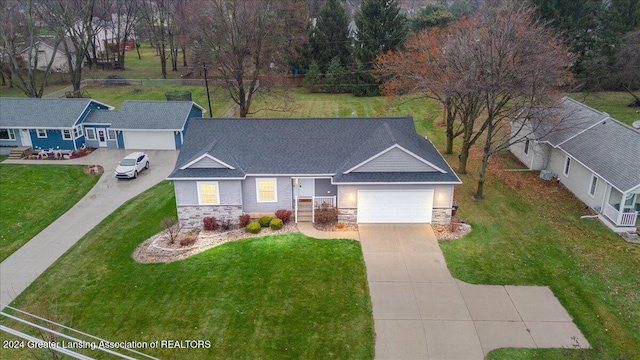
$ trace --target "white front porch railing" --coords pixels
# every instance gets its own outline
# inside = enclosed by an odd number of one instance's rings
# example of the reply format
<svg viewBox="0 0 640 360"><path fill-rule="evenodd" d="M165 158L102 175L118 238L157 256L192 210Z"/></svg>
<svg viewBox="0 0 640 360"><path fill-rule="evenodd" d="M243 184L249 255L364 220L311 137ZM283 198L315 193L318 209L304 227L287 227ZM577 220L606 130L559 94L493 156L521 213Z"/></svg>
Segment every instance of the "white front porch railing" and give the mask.
<svg viewBox="0 0 640 360"><path fill-rule="evenodd" d="M637 218L637 213L633 211L631 212L623 212L621 215L620 221L618 224L618 218L621 213L609 204L606 204L604 210L604 215L613 222L616 226L635 226Z"/></svg>
<svg viewBox="0 0 640 360"><path fill-rule="evenodd" d="M336 201L336 196L314 196L314 207L322 207L323 204L326 204L326 206L331 207L335 207L337 206Z"/></svg>

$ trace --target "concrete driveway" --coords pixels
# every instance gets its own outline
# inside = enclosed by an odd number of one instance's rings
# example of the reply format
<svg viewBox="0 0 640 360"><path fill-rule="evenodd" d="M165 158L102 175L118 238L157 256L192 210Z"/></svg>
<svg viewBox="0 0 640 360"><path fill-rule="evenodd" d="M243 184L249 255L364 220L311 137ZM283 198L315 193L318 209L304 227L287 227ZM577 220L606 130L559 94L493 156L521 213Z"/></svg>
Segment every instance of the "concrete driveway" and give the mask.
<svg viewBox="0 0 640 360"><path fill-rule="evenodd" d="M573 348L577 345L582 348L588 348L589 344L566 311L548 287L473 285L454 279L451 275L430 225L399 225L395 224L369 225L360 224L359 236L367 269L376 333L376 359L482 359L490 350L503 347L552 348Z"/></svg>
<svg viewBox="0 0 640 360"><path fill-rule="evenodd" d="M173 169L178 155L178 151L147 151L150 157L151 167L141 173L136 180L117 180L112 176L118 163L131 150L111 149L100 149L85 157L71 160L57 161L31 160L6 160L2 163L20 163L41 166L56 164L62 165L95 164L103 166L105 170L97 184L73 207L0 264L0 309L3 309L54 262L81 238L105 218L125 202L165 179Z"/></svg>

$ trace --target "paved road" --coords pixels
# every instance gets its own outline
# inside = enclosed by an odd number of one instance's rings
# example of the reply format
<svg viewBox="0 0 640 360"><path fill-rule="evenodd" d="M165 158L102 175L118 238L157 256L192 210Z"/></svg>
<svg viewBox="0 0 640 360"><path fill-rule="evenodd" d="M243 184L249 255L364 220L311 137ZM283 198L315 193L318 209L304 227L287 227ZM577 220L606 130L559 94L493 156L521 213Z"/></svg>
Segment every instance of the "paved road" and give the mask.
<svg viewBox="0 0 640 360"><path fill-rule="evenodd" d="M552 348L573 348L577 341L581 348L588 348L589 344L566 311L548 287L534 286L511 286L473 285L454 279L450 273L431 226L418 224L398 225L389 224L375 225L359 225L359 235L366 265L372 303L376 335L376 359L482 359L492 349L507 347Z"/></svg>
<svg viewBox="0 0 640 360"><path fill-rule="evenodd" d="M63 254L81 238L126 201L141 193L166 178L172 170L178 155L178 151L148 151L151 161L150 169L142 172L136 180L117 180L112 176L119 160L132 151L117 149L100 149L85 157L62 161L6 160L2 163L25 163L45 166L55 164L95 164L102 165L105 171L96 185L73 207L0 264L0 310L7 305Z"/></svg>

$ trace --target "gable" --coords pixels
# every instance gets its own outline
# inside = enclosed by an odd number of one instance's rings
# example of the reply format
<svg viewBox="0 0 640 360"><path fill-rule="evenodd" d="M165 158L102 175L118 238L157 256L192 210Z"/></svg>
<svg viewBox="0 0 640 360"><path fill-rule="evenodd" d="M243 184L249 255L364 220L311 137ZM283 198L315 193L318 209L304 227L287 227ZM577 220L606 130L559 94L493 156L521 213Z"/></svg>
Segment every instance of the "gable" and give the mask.
<svg viewBox="0 0 640 360"><path fill-rule="evenodd" d="M348 171L357 172L433 172L439 170L428 164L422 159L420 159L397 146L394 146Z"/></svg>
<svg viewBox="0 0 640 360"><path fill-rule="evenodd" d="M203 157L197 160L191 164L185 167L186 168L225 168L227 169L231 167L227 165L215 158L210 156L203 156Z"/></svg>

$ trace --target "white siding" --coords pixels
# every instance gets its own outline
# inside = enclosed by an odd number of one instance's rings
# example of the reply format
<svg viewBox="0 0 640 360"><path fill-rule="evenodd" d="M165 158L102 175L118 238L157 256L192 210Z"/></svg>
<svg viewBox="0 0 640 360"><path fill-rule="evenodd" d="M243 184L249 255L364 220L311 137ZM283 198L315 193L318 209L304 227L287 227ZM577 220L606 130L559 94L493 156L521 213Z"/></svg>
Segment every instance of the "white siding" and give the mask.
<svg viewBox="0 0 640 360"><path fill-rule="evenodd" d="M593 208L601 206L603 201L605 184L604 180L599 179L595 196L591 197L589 193L591 184L592 172L585 167L576 160L572 158L568 176L564 176L564 170L567 154L558 149L554 149L551 154L548 169L555 173L559 178L562 184L568 188L575 196L590 207Z"/></svg>

